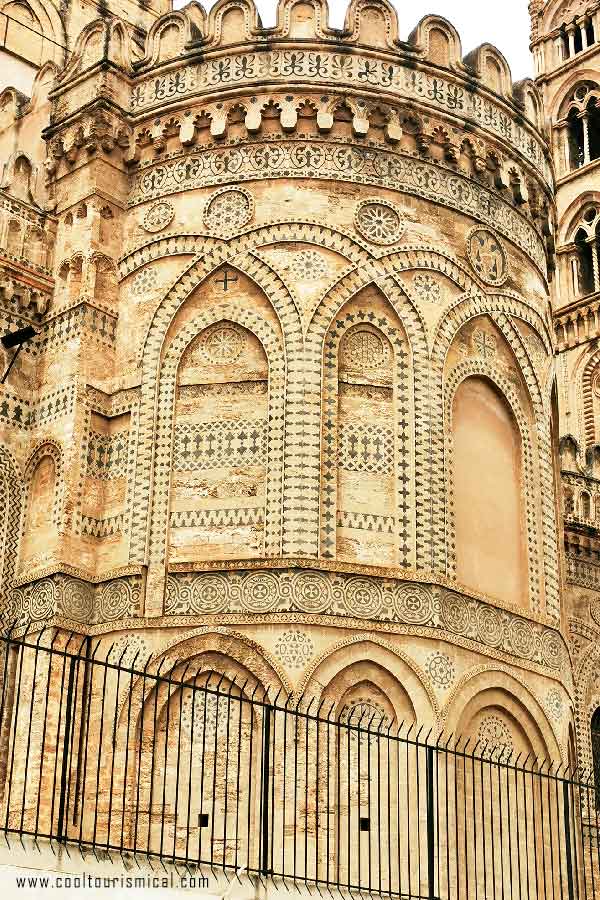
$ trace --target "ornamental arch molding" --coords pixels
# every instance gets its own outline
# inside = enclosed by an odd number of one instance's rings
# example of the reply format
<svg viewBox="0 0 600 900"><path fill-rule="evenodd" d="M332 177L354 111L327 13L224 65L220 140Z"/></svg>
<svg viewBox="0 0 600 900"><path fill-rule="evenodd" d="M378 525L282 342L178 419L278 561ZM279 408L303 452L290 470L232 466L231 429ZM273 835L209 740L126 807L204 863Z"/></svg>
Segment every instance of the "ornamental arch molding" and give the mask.
<svg viewBox="0 0 600 900"><path fill-rule="evenodd" d="M337 697L332 693L329 703L330 686L335 686L337 678L345 672L351 680L351 671L355 666L370 663L390 676L397 685L399 692L398 696L406 695L420 723L435 723L439 714L439 704L426 677L414 661L389 643L371 634L362 634L338 642L317 657L304 674L295 691L295 696L313 697L324 704L325 714ZM390 696L390 702L394 705L394 698ZM399 717L396 727L402 723Z"/></svg>
<svg viewBox="0 0 600 900"><path fill-rule="evenodd" d="M535 755L540 760L563 760L563 754L560 745L544 711L530 690L504 668L490 667L466 675L455 687L443 711L444 726L445 732L468 738L478 739L482 740L480 728L475 727L477 733L473 735L473 727L484 710L489 710L492 716L497 712L506 716L509 729L511 722L525 733ZM515 757L519 751L516 747Z"/></svg>
<svg viewBox="0 0 600 900"><path fill-rule="evenodd" d="M411 480L414 472L415 485L414 492L417 515L416 530L422 539L416 542L416 551L413 563L419 568L431 568L426 547L429 519L427 498L429 493L429 467L428 424L429 418L427 344L425 327L418 309L393 278L387 260L370 260L368 264L342 277L327 293L315 311L306 336L305 351L306 365L310 372L319 373L310 390L305 396L306 409L310 412L310 426L314 441L320 441L324 384L321 379L333 351L326 343L332 329L337 329L337 317L345 305L371 284L381 293L402 326L406 339L412 384L408 388L411 420L415 422L415 443L409 450L411 458ZM305 508L304 515L309 515L312 522L318 517L320 468L305 474L308 497L315 497L312 507ZM377 325L377 316L372 323Z"/></svg>
<svg viewBox="0 0 600 900"><path fill-rule="evenodd" d="M248 229L238 237L229 240L212 238L200 233L194 234L188 233L154 237L130 253L120 261L119 268L123 278L150 261L176 253L194 253L197 258L190 266L193 266L212 255L220 255L224 248L229 248L228 253L231 258L236 258L236 254L258 250L268 244L293 241L316 245L333 250L348 258L349 262L359 265L371 257L366 244L357 237L351 238L324 223L308 222L300 220L283 221ZM206 253L207 239L210 244Z"/></svg>
<svg viewBox="0 0 600 900"><path fill-rule="evenodd" d="M185 638L176 638L166 647L152 657L145 670L147 676L160 676L190 683L199 674L206 673L209 669L219 672L240 688L245 685L246 693L260 699L268 697L272 700L277 696L284 698L291 694L291 685L288 677L278 661L260 644L239 633L220 628L199 629ZM144 679L143 675L133 681L131 688L131 708L141 710L146 703L152 691L152 677ZM127 729L127 708L130 696L124 696L120 703L117 718L121 727Z"/></svg>
<svg viewBox="0 0 600 900"><path fill-rule="evenodd" d="M145 345L142 367L142 392L140 406L140 420L132 521L131 562L146 559L149 551L147 536L160 534L161 548L164 544L164 533L155 529L154 510L149 522L144 513L144 502L151 489L150 506L154 507L154 499L158 496L152 473L158 451L153 450L154 437L159 425L164 431L160 465L167 472L170 436L166 435L161 403L172 404L176 366L173 345L167 352L170 356L168 375L161 362L165 338L178 310L195 290L200 289L210 275L231 257L229 252L225 258L210 259L210 266L204 261L195 262L171 289L162 301L153 319ZM301 361L301 332L297 312L289 292L278 277L262 261L250 256L244 256L230 265L255 283L272 307L282 329L283 346L275 347L275 335L269 325L255 333L258 339L269 346L267 353L270 373L279 379L278 395L273 394L270 403L276 400L281 407L277 420L277 428L283 428L283 422L302 415L302 388L284 392L287 360L292 360L297 369ZM244 314L231 312L226 316L254 333L261 326L259 317L252 313ZM223 318L223 312L206 314L196 320L198 331ZM301 386L300 372L288 370L287 377L291 383ZM177 353L182 354L185 348L179 340ZM272 548L278 546L279 538L272 537ZM189 340L196 336L189 333Z"/></svg>
<svg viewBox="0 0 600 900"><path fill-rule="evenodd" d="M340 487L338 483L340 463L340 390L341 346L346 337L361 326L373 329L388 342L394 362L390 388L393 396L392 435L393 476L395 483L393 491L393 518L396 523L403 521L409 522L403 535L396 527L394 553L397 557L396 563L405 568L414 566L415 537L412 510L414 506L414 457L412 437L415 418L412 397L412 363L410 347L406 348L406 335L400 319L393 321L394 308L382 293L385 306L377 315L373 313L366 298L362 306L359 291L340 309L329 330L323 350L322 421L320 499L320 552L325 557L339 557L339 547L337 543L337 518L340 512Z"/></svg>
<svg viewBox="0 0 600 900"><path fill-rule="evenodd" d="M538 335L548 353L551 345L544 320L523 302L513 297L504 294L489 296L468 296L457 301L451 314L441 320L433 346L431 370L432 374L431 396L432 408L431 428L433 435L432 445L436 456L433 469L442 475L432 487L436 506L443 509L445 490L444 472L451 460L445 458L445 441L444 430L448 411L442 407L441 398L447 396L447 388L444 384L444 369L447 355L461 329L471 320L486 315L502 334L517 361L524 388L529 395L535 420L535 444L530 443L532 455L531 472L538 471L541 488L539 503L542 508L542 533L534 528L537 539L536 559L540 558L542 546L545 550L543 563L545 576L546 612L557 620L559 613L559 587L557 575L557 541L555 512L553 502L553 472L550 439L550 409L528 354L524 349L522 337L514 325L514 318L522 320ZM503 393L516 399L515 414L521 407L512 387L498 371L496 375L507 388L499 386ZM446 553L446 537L442 535L438 546L441 553ZM526 422L523 416L520 428L522 433ZM447 564L450 568L453 562L449 558ZM491 373L491 380L496 382L496 377Z"/></svg>

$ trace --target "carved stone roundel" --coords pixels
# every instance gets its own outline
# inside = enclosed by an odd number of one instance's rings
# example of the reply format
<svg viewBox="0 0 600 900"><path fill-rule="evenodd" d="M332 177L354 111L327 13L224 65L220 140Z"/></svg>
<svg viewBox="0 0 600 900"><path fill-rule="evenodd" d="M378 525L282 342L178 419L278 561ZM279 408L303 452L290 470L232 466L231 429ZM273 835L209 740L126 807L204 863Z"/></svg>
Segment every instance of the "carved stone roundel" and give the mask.
<svg viewBox="0 0 600 900"><path fill-rule="evenodd" d="M385 200L363 200L358 206L355 213L354 222L357 231L365 238L373 243L386 245L391 244L399 240L404 230L404 224L398 209L392 204Z"/></svg>
<svg viewBox="0 0 600 900"><path fill-rule="evenodd" d="M230 364L238 358L244 347L244 336L234 325L220 323L207 329L202 339L202 351L207 360L212 363L218 365Z"/></svg>
<svg viewBox="0 0 600 900"><path fill-rule="evenodd" d="M330 585L328 579L318 572L313 572L309 571L300 573L295 582L295 601L297 605L303 612L312 613L319 613L324 611L329 606L331 601L330 594Z"/></svg>
<svg viewBox="0 0 600 900"><path fill-rule="evenodd" d="M402 621L414 624L423 624L430 619L432 611L433 599L430 590L424 586L413 585L412 586L402 587L396 592L394 599L394 604L397 614Z"/></svg>
<svg viewBox="0 0 600 900"><path fill-rule="evenodd" d="M497 716L493 715L488 715L480 724L477 737L485 745L487 745L487 750L492 752L513 751L513 739L507 725Z"/></svg>
<svg viewBox="0 0 600 900"><path fill-rule="evenodd" d="M145 230L151 233L155 233L160 231L167 227L173 220L175 213L173 205L167 201L159 201L151 206L147 211L144 217L142 224Z"/></svg>
<svg viewBox="0 0 600 900"><path fill-rule="evenodd" d="M209 198L204 211L204 223L212 233L228 235L234 234L240 230L251 220L254 209L253 198L249 192L240 188L224 188L217 191Z"/></svg>
<svg viewBox="0 0 600 900"><path fill-rule="evenodd" d="M361 328L352 331L343 341L342 352L342 363L349 367L363 369L374 369L382 367L388 360L388 349L381 336L368 328Z"/></svg>
<svg viewBox="0 0 600 900"><path fill-rule="evenodd" d="M380 611L383 603L383 598L378 584L368 579L359 577L350 578L346 586L345 600L346 607L350 614L359 617L376 617Z"/></svg>
<svg viewBox="0 0 600 900"><path fill-rule="evenodd" d="M298 252L292 256L289 265L290 274L297 280L312 281L318 280L324 277L328 274L328 266L321 254L315 251L306 250Z"/></svg>
<svg viewBox="0 0 600 900"><path fill-rule="evenodd" d="M494 286L498 286L504 283L508 274L508 266L506 252L501 242L490 230L478 227L471 230L467 238L467 253L470 263L481 279L487 284Z"/></svg>

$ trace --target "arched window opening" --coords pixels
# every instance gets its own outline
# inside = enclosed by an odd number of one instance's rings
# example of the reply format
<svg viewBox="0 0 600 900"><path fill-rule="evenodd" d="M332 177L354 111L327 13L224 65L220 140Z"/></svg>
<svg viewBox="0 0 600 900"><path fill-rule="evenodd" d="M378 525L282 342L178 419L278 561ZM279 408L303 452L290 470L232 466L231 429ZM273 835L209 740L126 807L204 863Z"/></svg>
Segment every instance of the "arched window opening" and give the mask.
<svg viewBox="0 0 600 900"><path fill-rule="evenodd" d="M581 167L584 163L584 144L583 121L573 110L569 115L568 136L569 160L571 170Z"/></svg>
<svg viewBox="0 0 600 900"><path fill-rule="evenodd" d="M580 228L575 237L575 243L577 259L576 274L576 279L578 283L574 285L575 294L582 297L589 295L600 288L598 281L598 249L596 237L590 238L584 229Z"/></svg>
<svg viewBox="0 0 600 900"><path fill-rule="evenodd" d="M588 47L595 43L595 33L594 26L593 22L589 21L588 22L585 27Z"/></svg>
<svg viewBox="0 0 600 900"><path fill-rule="evenodd" d="M574 32L574 50L575 54L581 53L583 49L583 36L580 28L578 26Z"/></svg>
<svg viewBox="0 0 600 900"><path fill-rule="evenodd" d="M561 33L561 39L562 59L564 60L568 59L570 55L568 38L566 32L563 30Z"/></svg>
<svg viewBox="0 0 600 900"><path fill-rule="evenodd" d="M591 516L591 499L588 493L584 491L581 495L581 515L583 519L589 519Z"/></svg>
<svg viewBox="0 0 600 900"><path fill-rule="evenodd" d="M568 95L565 112L567 149L570 168L575 169L580 167L600 158L600 119L599 96L600 90L597 84L590 82L582 82Z"/></svg>
<svg viewBox="0 0 600 900"><path fill-rule="evenodd" d="M596 802L597 808L600 804L600 708L596 708L591 720L591 742L593 765L596 794Z"/></svg>
<svg viewBox="0 0 600 900"><path fill-rule="evenodd" d="M589 155L590 161L600 158L600 109L597 104L597 100L593 99L588 102L586 109L587 122L589 145ZM584 117L584 126L586 121Z"/></svg>
<svg viewBox="0 0 600 900"><path fill-rule="evenodd" d="M572 516L574 513L574 504L573 491L565 489L564 492L564 512L565 516Z"/></svg>

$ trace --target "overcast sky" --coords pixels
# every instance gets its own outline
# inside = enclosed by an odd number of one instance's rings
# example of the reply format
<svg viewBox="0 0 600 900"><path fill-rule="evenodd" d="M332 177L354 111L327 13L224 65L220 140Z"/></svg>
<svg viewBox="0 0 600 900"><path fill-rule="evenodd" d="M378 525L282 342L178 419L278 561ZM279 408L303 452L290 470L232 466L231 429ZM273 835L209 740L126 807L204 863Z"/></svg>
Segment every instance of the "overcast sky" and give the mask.
<svg viewBox="0 0 600 900"><path fill-rule="evenodd" d="M429 12L442 15L455 25L460 34L464 54L486 41L498 47L508 60L515 81L532 75L533 69L528 47L530 26L527 0L500 0L496 3L489 0L414 0L405 3L396 0L395 5L399 12L400 38L406 38L420 19ZM264 26L275 25L276 0L256 0ZM331 20L330 24L335 27L342 27L347 4L344 0L329 0ZM175 9L185 5L184 0L175 0ZM209 9L212 3L205 1L205 6Z"/></svg>

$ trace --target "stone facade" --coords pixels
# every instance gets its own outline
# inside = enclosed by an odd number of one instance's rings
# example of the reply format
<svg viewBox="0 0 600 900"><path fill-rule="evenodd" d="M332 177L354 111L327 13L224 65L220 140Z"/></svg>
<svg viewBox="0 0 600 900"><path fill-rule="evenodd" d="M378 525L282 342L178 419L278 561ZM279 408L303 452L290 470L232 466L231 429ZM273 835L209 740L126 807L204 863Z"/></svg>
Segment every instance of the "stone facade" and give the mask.
<svg viewBox="0 0 600 900"><path fill-rule="evenodd" d="M516 752L570 764L591 762L590 714L600 703L597 679L600 575L599 303L595 140L588 135L581 165L568 172L572 119L599 96L598 13L585 7L585 48L566 59L553 55L571 26L564 3L531 4L537 81L514 84L504 57L488 43L463 59L459 36L446 20L428 15L403 42L394 11L384 0L352 0L342 32L329 29L325 2L280 0L275 28L265 29L247 0L220 0L207 15L197 2L170 14L161 3L92 20L85 5L60 19L68 61L49 53L37 64L29 98L10 86L0 95L0 274L2 331L35 327L0 391L0 597L3 622L47 624L145 650L154 663L201 659L218 675L259 683L265 692L333 698L340 709L369 702L400 722L503 742ZM582 216L587 239L573 237ZM14 351L0 350L3 372Z"/></svg>

